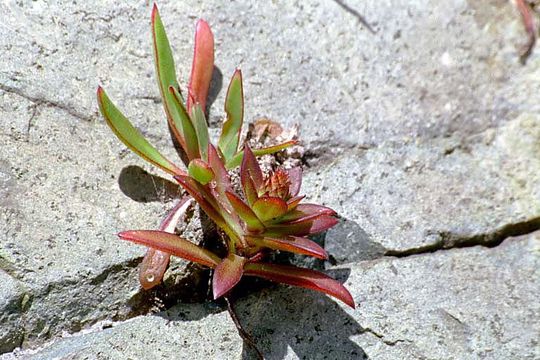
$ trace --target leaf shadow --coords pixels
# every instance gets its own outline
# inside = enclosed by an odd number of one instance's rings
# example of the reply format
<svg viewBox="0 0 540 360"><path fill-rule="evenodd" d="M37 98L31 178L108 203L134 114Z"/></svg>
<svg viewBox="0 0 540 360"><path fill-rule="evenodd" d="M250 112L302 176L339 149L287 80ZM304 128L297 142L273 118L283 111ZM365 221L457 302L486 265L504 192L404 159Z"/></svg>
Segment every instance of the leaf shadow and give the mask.
<svg viewBox="0 0 540 360"><path fill-rule="evenodd" d="M365 332L355 319L331 298L314 291L293 287L280 286L272 290L265 290L237 303L236 310L246 331L252 335L257 345L268 360L275 359L285 359L289 346L299 359L369 359L363 349L349 338ZM331 276L342 281L350 274L348 269L331 270ZM256 359L256 355L250 347L244 344L243 349L242 359L247 360Z"/></svg>
<svg viewBox="0 0 540 360"><path fill-rule="evenodd" d="M223 85L223 73L218 67L214 65L213 70L212 76L208 93L207 98L206 108L206 112L208 115L207 119L210 119L210 113L213 102L214 103L222 89Z"/></svg>
<svg viewBox="0 0 540 360"><path fill-rule="evenodd" d="M156 201L163 202L169 201L178 197L182 193L178 184L159 176L148 173L147 171L138 166L131 165L122 169L118 179L118 183L120 188L123 193L134 201L147 203Z"/></svg>

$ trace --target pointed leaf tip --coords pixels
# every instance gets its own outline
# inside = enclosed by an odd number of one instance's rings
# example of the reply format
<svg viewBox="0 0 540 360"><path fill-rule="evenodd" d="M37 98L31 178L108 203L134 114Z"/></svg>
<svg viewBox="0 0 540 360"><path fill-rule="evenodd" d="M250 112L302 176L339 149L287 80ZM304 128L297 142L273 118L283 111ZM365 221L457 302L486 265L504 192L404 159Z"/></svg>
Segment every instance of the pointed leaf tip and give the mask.
<svg viewBox="0 0 540 360"><path fill-rule="evenodd" d="M339 282L325 274L314 270L287 265L280 265L264 263L249 263L245 265L245 275L256 276L264 278L273 281L314 290L328 294L343 302L354 309L355 307L354 299L348 290Z"/></svg>
<svg viewBox="0 0 540 360"><path fill-rule="evenodd" d="M242 75L240 70L236 69L228 87L225 102L225 111L227 115L227 118L223 125L222 131L219 140L218 145L224 156L226 162L232 159L237 152L241 130L243 122L244 110Z"/></svg>
<svg viewBox="0 0 540 360"><path fill-rule="evenodd" d="M141 286L146 290L148 290L159 284L162 280L169 263L170 258L170 254L153 248L148 248L146 253L140 266L139 279ZM167 215L162 222L159 229L166 232L173 233L176 226L179 220L193 201L192 197L186 196L178 202L178 203Z"/></svg>
<svg viewBox="0 0 540 360"><path fill-rule="evenodd" d="M215 269L212 281L213 292L214 300L229 292L240 280L243 274L243 267L247 260L247 259L234 254L229 254L229 256L222 261Z"/></svg>
<svg viewBox="0 0 540 360"><path fill-rule="evenodd" d="M132 230L130 231L125 231L118 234L121 239L131 241L143 245L154 248L161 251L166 252L185 259L191 261L207 266L214 269L219 263L220 259L215 254L192 243L191 242L176 235L162 231L154 230Z"/></svg>
<svg viewBox="0 0 540 360"><path fill-rule="evenodd" d="M238 215L246 224L248 230L256 233L261 231L264 229L264 225L250 207L241 200L237 195L230 191L226 191L225 193L230 203Z"/></svg>
<svg viewBox="0 0 540 360"><path fill-rule="evenodd" d="M199 103L204 113L206 106L206 102L214 67L214 37L209 25L204 20L200 19L196 25L195 34L194 51L190 79L188 88L189 91L187 105L188 112L191 112L192 105Z"/></svg>
<svg viewBox="0 0 540 360"><path fill-rule="evenodd" d="M109 98L104 90L98 86L97 94L98 102L100 111L110 128L123 143L135 153L147 161L159 167L165 171L173 175L178 174L184 174L185 172L179 168L161 154L156 148L152 146L121 112Z"/></svg>

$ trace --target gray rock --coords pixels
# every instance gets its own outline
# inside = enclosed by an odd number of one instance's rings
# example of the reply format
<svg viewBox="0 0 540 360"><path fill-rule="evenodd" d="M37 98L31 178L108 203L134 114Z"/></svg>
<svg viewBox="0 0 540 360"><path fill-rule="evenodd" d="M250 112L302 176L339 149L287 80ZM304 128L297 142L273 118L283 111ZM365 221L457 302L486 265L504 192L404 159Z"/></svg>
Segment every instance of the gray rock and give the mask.
<svg viewBox="0 0 540 360"><path fill-rule="evenodd" d="M24 331L22 313L27 308L30 297L24 290L23 286L6 272L0 270L0 323L4 324L0 332L0 354L11 350L21 345L23 341ZM0 256L0 261L3 259Z"/></svg>
<svg viewBox="0 0 540 360"><path fill-rule="evenodd" d="M441 139L408 143L390 143L373 149L352 151L336 158L332 163L307 174L304 183L304 190L309 197L308 201L322 203L335 209L342 216L355 223L360 232L355 237L356 241L343 241L341 231L328 232L326 242L330 244L344 244L350 256L361 249L356 244L367 239L384 247L387 254L396 255L467 245L497 243L507 236L525 233L540 227L540 179L539 171L540 117L530 114L521 116L494 130L490 130L458 143L453 139Z"/></svg>
<svg viewBox="0 0 540 360"><path fill-rule="evenodd" d="M353 310L315 292L282 286L256 293L239 302L237 311L245 326L253 335L268 359L398 359L536 359L540 354L538 341L540 306L536 300L540 287L540 232L519 238L510 238L501 245L490 249L482 247L455 249L400 259L389 257L333 269L330 273L346 282L357 304L357 309ZM180 305L164 313L136 318L103 331L75 336L60 340L37 352L13 353L12 358L48 359L53 358L115 359L132 358L142 359L199 358L234 359L240 356L241 342L225 312L218 313L204 305ZM244 348L244 358L249 358L249 352Z"/></svg>
<svg viewBox="0 0 540 360"><path fill-rule="evenodd" d="M339 262L357 261L380 256L382 251L398 256L478 243L496 244L506 237L539 228L538 147L538 103L535 97L540 85L534 71L540 59L535 53L526 67L518 65L516 45L523 40L522 26L508 2L408 2L348 1L345 7L334 1L232 2L159 2L173 47L181 83L187 80L191 60L193 19L202 16L212 25L217 39L217 65L224 79L215 88L210 123L215 127L222 121L223 91L236 66L244 70L247 122L264 115L289 126L300 122L309 158L305 190L313 199L336 208L353 230L352 246L339 242L349 227L341 225L325 238ZM57 4L18 1L2 3L0 97L0 265L25 291L5 290L9 305L23 293L22 319L0 322L4 352L22 342L23 347L38 345L64 332L76 332L100 320L125 319L148 310L137 284L136 267L144 249L115 240L117 231L133 228L155 228L171 203L172 187L154 178L137 189L140 178L126 170L135 165L158 175L117 141L98 115L94 89L100 84L143 132L170 159L176 158L170 143L154 77L149 30L150 7L144 2L133 4L85 2ZM195 224L189 230L195 238L201 233ZM422 266L409 276L424 277ZM362 24L361 14L373 31Z"/></svg>

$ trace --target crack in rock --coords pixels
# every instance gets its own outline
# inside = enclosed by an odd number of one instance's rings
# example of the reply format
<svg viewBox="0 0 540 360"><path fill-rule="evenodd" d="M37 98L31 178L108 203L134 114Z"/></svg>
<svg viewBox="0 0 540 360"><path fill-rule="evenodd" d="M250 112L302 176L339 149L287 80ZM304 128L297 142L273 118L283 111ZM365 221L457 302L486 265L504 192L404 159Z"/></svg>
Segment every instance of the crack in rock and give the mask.
<svg viewBox="0 0 540 360"><path fill-rule="evenodd" d="M373 335L379 339L385 344L389 346L394 346L400 343L406 342L406 340L401 339L397 339L392 341L385 339L385 336L368 327L369 328L363 328L363 333L369 333Z"/></svg>
<svg viewBox="0 0 540 360"><path fill-rule="evenodd" d="M505 225L491 232L469 236L457 234L447 231L434 231L428 235L435 235L439 238L435 243L420 247L403 250L389 250L385 252L384 256L399 257L405 257L413 255L433 253L438 251L449 250L455 248L464 248L478 246L482 246L490 248L498 246L508 238L530 234L540 230L540 217L536 217L531 219L520 222Z"/></svg>
<svg viewBox="0 0 540 360"><path fill-rule="evenodd" d="M48 106L57 108L66 112L72 116L80 120L87 122L92 122L94 121L93 117L82 113L71 108L69 105L63 104L57 101L45 98L41 96L36 96L30 95L26 93L21 89L4 84L0 83L0 90L17 95L26 99L38 106Z"/></svg>

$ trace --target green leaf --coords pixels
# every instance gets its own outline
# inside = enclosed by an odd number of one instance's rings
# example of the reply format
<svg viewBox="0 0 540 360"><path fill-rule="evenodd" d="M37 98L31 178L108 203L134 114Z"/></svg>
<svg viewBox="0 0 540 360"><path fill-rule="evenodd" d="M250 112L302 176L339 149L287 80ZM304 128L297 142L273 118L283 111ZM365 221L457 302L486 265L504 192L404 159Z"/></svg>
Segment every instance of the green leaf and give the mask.
<svg viewBox="0 0 540 360"><path fill-rule="evenodd" d="M181 122L181 117L173 103L173 96L168 90L171 85L174 89L179 90L175 69L175 64L168 38L166 34L165 29L160 17L158 9L156 4L154 4L151 23L152 29L152 34L154 49L154 57L159 87L170 127L181 146L187 152L184 129ZM184 102L180 95L181 102Z"/></svg>
<svg viewBox="0 0 540 360"><path fill-rule="evenodd" d="M175 108L179 121L173 121L170 127L175 127L180 126L184 135L184 139L185 145L184 150L190 160L200 157L199 147L198 143L197 136L195 129L187 112L184 106L182 101L181 96L177 89L172 86L170 86L168 90L172 97L172 101L171 105Z"/></svg>
<svg viewBox="0 0 540 360"><path fill-rule="evenodd" d="M243 274L243 267L247 260L246 258L231 253L215 268L212 282L213 294L215 300L230 291L240 280Z"/></svg>
<svg viewBox="0 0 540 360"><path fill-rule="evenodd" d="M206 108L206 101L209 88L212 77L214 62L214 38L209 26L204 20L200 19L196 25L194 51L192 66L188 90L189 94L187 101L187 108L189 113L193 103L199 103L204 112Z"/></svg>
<svg viewBox="0 0 540 360"><path fill-rule="evenodd" d="M225 111L227 115L227 118L223 125L222 132L219 139L218 146L224 156L225 160L226 161L230 160L238 150L239 139L243 122L244 105L243 100L243 89L241 72L238 68L234 74L229 85L225 101Z"/></svg>
<svg viewBox="0 0 540 360"><path fill-rule="evenodd" d="M286 213L288 209L287 203L283 200L279 198L275 197L261 197L253 203L252 208L255 213L262 222L265 222L274 219L278 218Z"/></svg>
<svg viewBox="0 0 540 360"><path fill-rule="evenodd" d="M208 151L209 137L207 124L205 116L200 104L193 104L191 112L191 117L197 136L200 153L201 158L206 161L208 160Z"/></svg>
<svg viewBox="0 0 540 360"><path fill-rule="evenodd" d="M205 185L209 182L214 178L214 174L212 170L207 163L200 159L194 159L189 163L188 170L189 176L193 178L201 184Z"/></svg>
<svg viewBox="0 0 540 360"><path fill-rule="evenodd" d="M322 273L313 270L292 266L261 263L249 263L244 266L244 275L261 277L272 281L310 289L322 292L332 296L342 301L346 304L354 309L355 305L354 300L349 292L341 283Z"/></svg>
<svg viewBox="0 0 540 360"><path fill-rule="evenodd" d="M140 133L110 100L104 90L98 86L97 95L100 110L108 125L119 139L129 148L138 155L147 161L159 167L165 171L173 175L181 175L186 173L177 167L154 148Z"/></svg>
<svg viewBox="0 0 540 360"><path fill-rule="evenodd" d="M264 229L264 224L260 221L255 213L250 209L248 205L243 202L237 195L231 192L227 191L226 195L229 201L239 216L246 224L248 230L252 232L257 233Z"/></svg>
<svg viewBox="0 0 540 360"><path fill-rule="evenodd" d="M211 252L196 245L185 239L173 234L157 230L133 230L131 231L125 231L118 234L121 239L130 241L157 249L185 259L191 261L207 266L214 269L220 262L219 257Z"/></svg>
<svg viewBox="0 0 540 360"><path fill-rule="evenodd" d="M285 149L296 144L297 144L297 140L292 140L281 144L264 148L252 150L254 155L258 157L265 155L272 154ZM227 160L226 165L226 169L233 169L241 164L243 158L244 150L236 153L233 157Z"/></svg>

